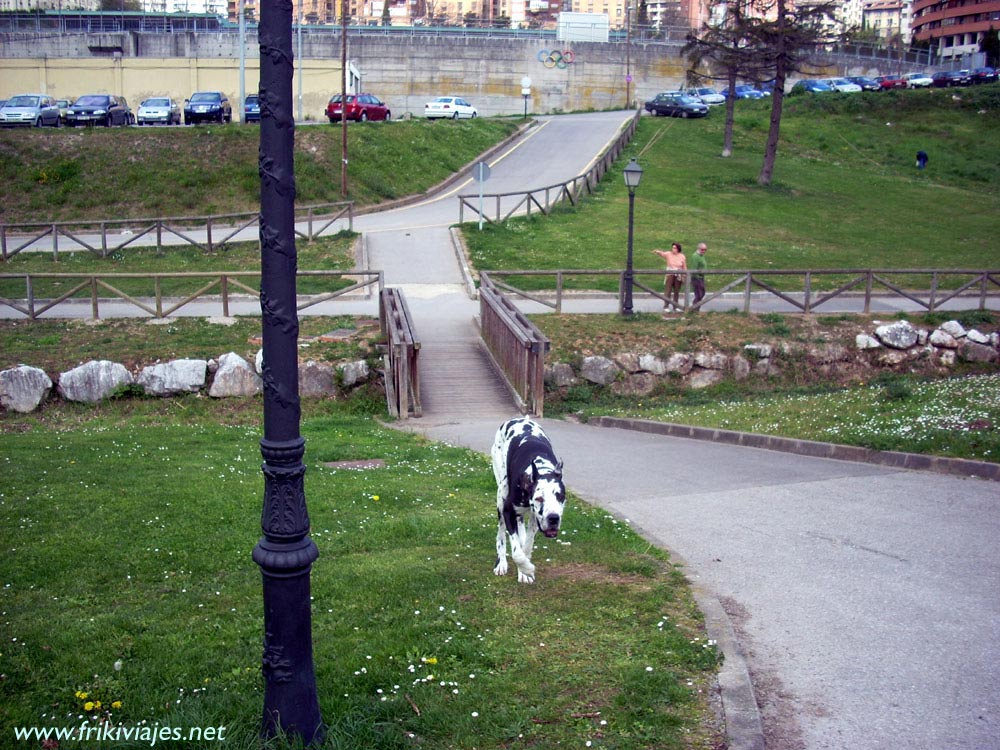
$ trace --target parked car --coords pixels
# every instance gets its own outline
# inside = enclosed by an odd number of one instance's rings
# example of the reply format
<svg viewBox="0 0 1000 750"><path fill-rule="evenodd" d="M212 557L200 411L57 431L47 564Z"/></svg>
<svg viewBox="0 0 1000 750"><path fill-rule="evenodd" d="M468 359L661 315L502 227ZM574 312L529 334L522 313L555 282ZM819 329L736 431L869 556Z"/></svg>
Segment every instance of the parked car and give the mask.
<svg viewBox="0 0 1000 750"><path fill-rule="evenodd" d="M245 97L243 108L243 123L257 122L259 123L261 119L260 102L258 94L250 94Z"/></svg>
<svg viewBox="0 0 1000 750"><path fill-rule="evenodd" d="M184 124L195 124L201 122L211 122L224 123L231 122L232 116L230 101L224 93L217 91L203 91L193 93L190 99L185 100L184 109Z"/></svg>
<svg viewBox="0 0 1000 750"><path fill-rule="evenodd" d="M931 76L924 72L915 72L906 74L902 77L907 81L908 88L928 88L932 86L933 80Z"/></svg>
<svg viewBox="0 0 1000 750"><path fill-rule="evenodd" d="M656 95L652 100L645 102L644 108L655 116L665 116L689 118L696 117L704 117L708 115L708 106L699 99L680 92L664 92Z"/></svg>
<svg viewBox="0 0 1000 750"><path fill-rule="evenodd" d="M971 71L971 82L975 84L996 82L998 79L998 71L992 67L979 67Z"/></svg>
<svg viewBox="0 0 1000 750"><path fill-rule="evenodd" d="M123 98L108 94L92 94L79 97L70 107L66 115L66 124L70 126L83 125L124 126L131 123L131 112Z"/></svg>
<svg viewBox="0 0 1000 750"><path fill-rule="evenodd" d="M879 83L881 90L899 89L903 89L907 88L907 82L901 75L895 74L891 74L889 75L877 76L874 80Z"/></svg>
<svg viewBox="0 0 1000 750"><path fill-rule="evenodd" d="M735 87L734 95L736 99L760 99L764 98L765 94L752 86L747 84L742 84ZM723 97L728 97L728 88L722 91Z"/></svg>
<svg viewBox="0 0 1000 750"><path fill-rule="evenodd" d="M796 82L792 87L790 94L817 93L829 93L834 89L824 82L819 80L803 79Z"/></svg>
<svg viewBox="0 0 1000 750"><path fill-rule="evenodd" d="M703 103L709 106L721 105L726 102L726 97L719 93L715 89L707 87L687 89L684 93L698 99Z"/></svg>
<svg viewBox="0 0 1000 750"><path fill-rule="evenodd" d="M872 78L864 76L853 76L846 79L860 86L863 91L877 91L881 89L879 82Z"/></svg>
<svg viewBox="0 0 1000 750"><path fill-rule="evenodd" d="M169 125L181 123L181 115L180 108L176 101L168 97L152 97L142 101L136 114L137 125L154 124L162 124Z"/></svg>
<svg viewBox="0 0 1000 750"><path fill-rule="evenodd" d="M348 121L353 120L361 122L370 120L377 121L383 120L387 121L391 119L391 112L387 105L375 96L369 93L348 94L345 117ZM337 94L332 97L326 108L326 115L331 123L341 120L342 114L341 95Z"/></svg>
<svg viewBox="0 0 1000 750"><path fill-rule="evenodd" d="M857 84L852 82L845 78L831 78L823 80L833 91L844 93L854 93L861 92L862 88Z"/></svg>
<svg viewBox="0 0 1000 750"><path fill-rule="evenodd" d="M66 124L66 119L70 105L72 105L73 101L67 98L65 99L57 99L56 104L60 111L60 119L62 124Z"/></svg>
<svg viewBox="0 0 1000 750"><path fill-rule="evenodd" d="M59 127L61 123L59 109L54 98L44 94L20 94L10 98L0 110L0 126L5 127L25 126L30 127L40 127L44 125L55 127Z"/></svg>
<svg viewBox="0 0 1000 750"><path fill-rule="evenodd" d="M954 71L940 71L933 74L932 80L934 87L951 87L967 85L971 83L971 73L967 70L958 70Z"/></svg>
<svg viewBox="0 0 1000 750"><path fill-rule="evenodd" d="M476 108L460 97L443 96L425 104L424 115L428 119L451 118L449 119L474 118L478 116Z"/></svg>
<svg viewBox="0 0 1000 750"><path fill-rule="evenodd" d="M761 82L756 85L757 90L761 91L765 96L772 96L774 92L775 86L775 81L771 81Z"/></svg>

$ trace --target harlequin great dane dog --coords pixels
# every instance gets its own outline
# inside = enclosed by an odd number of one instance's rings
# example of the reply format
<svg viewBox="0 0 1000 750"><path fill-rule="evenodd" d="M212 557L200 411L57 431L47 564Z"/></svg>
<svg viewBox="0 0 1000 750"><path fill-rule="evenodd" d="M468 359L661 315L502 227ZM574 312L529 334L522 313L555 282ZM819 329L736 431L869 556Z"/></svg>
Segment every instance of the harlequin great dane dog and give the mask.
<svg viewBox="0 0 1000 750"><path fill-rule="evenodd" d="M565 490L562 478L562 463L555 456L550 442L539 425L528 417L509 419L497 431L491 452L493 469L497 485L498 528L496 546L497 555L494 570L494 575L503 576L508 570L506 541L509 537L512 558L518 570L518 581L522 583L534 583L535 567L531 561L535 533L539 530L549 539L558 536L565 499Z"/></svg>

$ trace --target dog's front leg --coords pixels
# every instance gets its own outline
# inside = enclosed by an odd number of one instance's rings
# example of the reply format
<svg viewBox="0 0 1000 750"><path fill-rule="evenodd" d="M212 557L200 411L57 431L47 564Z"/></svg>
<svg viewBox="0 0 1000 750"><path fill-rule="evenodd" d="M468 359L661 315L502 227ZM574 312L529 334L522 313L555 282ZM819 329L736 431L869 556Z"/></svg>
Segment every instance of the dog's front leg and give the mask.
<svg viewBox="0 0 1000 750"><path fill-rule="evenodd" d="M513 506L505 507L503 514L502 514L507 537L509 541L511 550L511 557L518 569L518 580L522 583L534 583L535 568L524 551L525 530L523 521L518 513L514 510Z"/></svg>
<svg viewBox="0 0 1000 750"><path fill-rule="evenodd" d="M502 515L498 510L498 529L496 543L496 557L495 561L494 574L498 576L506 575L508 568L506 549L506 529L504 520Z"/></svg>

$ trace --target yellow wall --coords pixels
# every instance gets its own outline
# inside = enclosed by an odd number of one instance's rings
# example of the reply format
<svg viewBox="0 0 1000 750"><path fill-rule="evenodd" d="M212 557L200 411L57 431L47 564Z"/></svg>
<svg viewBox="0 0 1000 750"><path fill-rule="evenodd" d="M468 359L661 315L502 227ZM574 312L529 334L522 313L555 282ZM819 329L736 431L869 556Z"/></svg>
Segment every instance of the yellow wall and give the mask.
<svg viewBox="0 0 1000 750"><path fill-rule="evenodd" d="M212 59L146 58L70 58L28 59L8 58L0 61L0 99L21 93L46 93L59 98L74 98L84 94L111 93L125 97L134 111L142 100L150 96L169 96L181 103L194 92L202 90L219 90L227 94L232 102L234 121L242 110L237 101L239 96L239 60L227 58ZM307 60L302 69L303 115L320 120L331 95L341 90L340 60ZM258 59L247 59L245 69L245 93L256 93L259 83ZM299 71L297 70L292 85L298 114Z"/></svg>

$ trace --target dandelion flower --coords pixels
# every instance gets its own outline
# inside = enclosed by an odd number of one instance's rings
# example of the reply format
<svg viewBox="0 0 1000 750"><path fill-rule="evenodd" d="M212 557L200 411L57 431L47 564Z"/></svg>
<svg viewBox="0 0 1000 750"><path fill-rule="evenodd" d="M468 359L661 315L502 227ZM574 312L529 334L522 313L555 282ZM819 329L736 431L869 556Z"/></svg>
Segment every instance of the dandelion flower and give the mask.
<svg viewBox="0 0 1000 750"><path fill-rule="evenodd" d="M94 708L94 703L90 701L88 701L84 703L84 710L88 712L92 711Z"/></svg>

